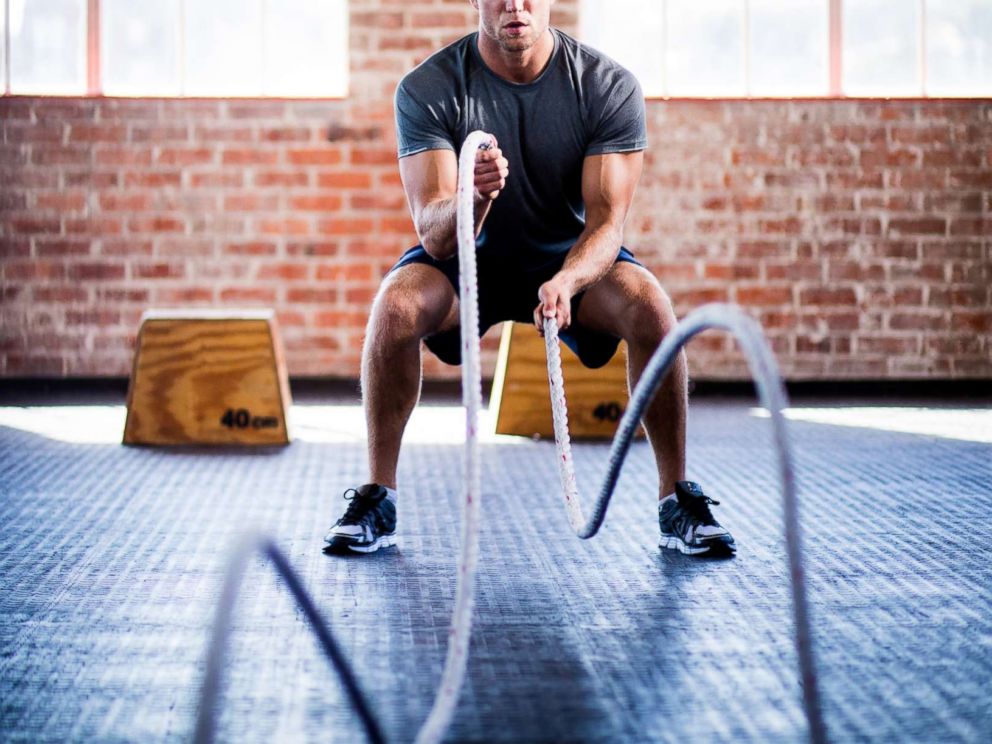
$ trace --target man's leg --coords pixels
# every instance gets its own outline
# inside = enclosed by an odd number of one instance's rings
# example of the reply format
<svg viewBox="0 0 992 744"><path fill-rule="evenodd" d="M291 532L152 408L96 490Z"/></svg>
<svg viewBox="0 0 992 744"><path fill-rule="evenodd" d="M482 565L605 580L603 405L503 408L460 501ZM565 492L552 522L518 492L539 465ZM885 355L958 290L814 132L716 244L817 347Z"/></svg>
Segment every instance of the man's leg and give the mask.
<svg viewBox="0 0 992 744"><path fill-rule="evenodd" d="M577 320L584 327L618 336L628 344L628 380L631 391L637 383L647 363L665 335L675 327L677 320L670 301L653 275L643 267L627 262L616 262L602 280L587 290L579 306ZM687 372L685 354L681 351L643 415L643 422L655 455L659 473L660 499L674 492L676 482L685 479L685 439L687 400Z"/></svg>
<svg viewBox="0 0 992 744"><path fill-rule="evenodd" d="M383 282L372 307L363 348L361 374L363 403L367 422L370 481L395 489L397 465L402 437L407 422L419 398L421 383L421 341L425 336L454 327L458 321L458 301L453 287L441 271L423 264L409 264L395 270Z"/></svg>

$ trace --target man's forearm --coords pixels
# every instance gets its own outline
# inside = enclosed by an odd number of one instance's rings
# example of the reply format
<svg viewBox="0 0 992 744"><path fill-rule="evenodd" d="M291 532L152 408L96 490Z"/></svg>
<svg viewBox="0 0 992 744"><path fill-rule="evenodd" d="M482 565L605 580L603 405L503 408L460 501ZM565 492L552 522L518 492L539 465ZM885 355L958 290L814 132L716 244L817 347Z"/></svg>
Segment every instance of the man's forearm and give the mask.
<svg viewBox="0 0 992 744"><path fill-rule="evenodd" d="M426 204L421 211L418 235L425 250L436 260L444 260L453 256L457 251L457 196ZM474 200L474 221L476 226L475 237L478 237L485 219L489 212L491 200Z"/></svg>
<svg viewBox="0 0 992 744"><path fill-rule="evenodd" d="M621 247L623 238L622 227L606 223L593 228L587 226L576 243L570 250L558 275L566 281L573 295L585 290L603 278L615 261Z"/></svg>

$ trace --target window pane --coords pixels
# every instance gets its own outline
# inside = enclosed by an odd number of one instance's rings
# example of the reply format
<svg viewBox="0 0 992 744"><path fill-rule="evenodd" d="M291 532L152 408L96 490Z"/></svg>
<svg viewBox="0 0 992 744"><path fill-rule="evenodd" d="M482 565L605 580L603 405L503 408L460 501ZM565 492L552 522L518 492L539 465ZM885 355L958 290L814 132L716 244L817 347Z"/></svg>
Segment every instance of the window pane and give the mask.
<svg viewBox="0 0 992 744"><path fill-rule="evenodd" d="M751 86L751 95L774 96L799 95L813 96L826 95L828 91L828 64L829 4L823 0L750 0Z"/></svg>
<svg viewBox="0 0 992 744"><path fill-rule="evenodd" d="M262 0L211 0L185 3L184 27L186 36L184 92L188 95L201 96L230 95L260 95L262 87Z"/></svg>
<svg viewBox="0 0 992 744"><path fill-rule="evenodd" d="M743 36L744 0L668 0L668 87L669 95L717 96L745 94L745 81L742 52Z"/></svg>
<svg viewBox="0 0 992 744"><path fill-rule="evenodd" d="M846 95L865 96L921 95L921 82L919 78L919 3L905 0L857 0L843 3L843 88Z"/></svg>
<svg viewBox="0 0 992 744"><path fill-rule="evenodd" d="M928 1L926 11L927 72L928 76L927 91L928 95L961 96L992 96L992 3L988 0L940 0L940 2Z"/></svg>
<svg viewBox="0 0 992 744"><path fill-rule="evenodd" d="M344 96L347 92L347 53L348 37L346 0L281 0L274 2L266 2L265 15L264 94L280 96Z"/></svg>
<svg viewBox="0 0 992 744"><path fill-rule="evenodd" d="M7 50L6 46L7 32L6 22L7 16L4 3L0 2L0 94L6 92L7 78L7 69L6 65L7 57Z"/></svg>
<svg viewBox="0 0 992 744"><path fill-rule="evenodd" d="M581 40L610 56L629 69L638 77L645 95L663 96L663 7L661 2L646 3L642 0L584 0L580 11L581 29Z"/></svg>
<svg viewBox="0 0 992 744"><path fill-rule="evenodd" d="M10 0L11 88L13 93L69 94L86 92L86 0Z"/></svg>
<svg viewBox="0 0 992 744"><path fill-rule="evenodd" d="M180 0L101 0L101 32L103 91L110 95L178 95L181 91L178 60L180 13Z"/></svg>

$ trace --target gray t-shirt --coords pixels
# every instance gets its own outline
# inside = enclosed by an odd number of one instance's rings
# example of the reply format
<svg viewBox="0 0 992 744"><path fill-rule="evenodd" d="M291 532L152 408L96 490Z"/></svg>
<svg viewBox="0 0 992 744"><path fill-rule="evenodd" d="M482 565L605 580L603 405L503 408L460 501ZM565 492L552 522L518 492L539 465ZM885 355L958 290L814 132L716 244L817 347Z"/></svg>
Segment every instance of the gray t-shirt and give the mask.
<svg viewBox="0 0 992 744"><path fill-rule="evenodd" d="M399 158L432 149L451 149L457 153L468 134L477 129L494 134L510 166L506 186L493 204L478 243L480 252L496 251L522 265L537 266L570 249L584 228L585 210L581 194L581 172L585 156L642 150L647 146L644 99L635 76L613 60L553 28L554 46L552 57L537 79L527 84L515 84L496 75L484 64L477 46L477 33L470 34L434 54L404 77L397 88L395 102Z"/></svg>

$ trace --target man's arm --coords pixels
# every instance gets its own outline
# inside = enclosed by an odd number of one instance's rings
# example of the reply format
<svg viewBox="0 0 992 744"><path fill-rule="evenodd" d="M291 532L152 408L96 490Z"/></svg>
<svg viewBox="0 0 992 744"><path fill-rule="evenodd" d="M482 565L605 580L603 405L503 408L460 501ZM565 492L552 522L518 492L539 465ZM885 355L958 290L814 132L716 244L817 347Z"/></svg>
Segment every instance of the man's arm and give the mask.
<svg viewBox="0 0 992 744"><path fill-rule="evenodd" d="M399 159L401 177L419 240L429 255L438 260L450 258L457 252L456 218L457 158L452 150L441 149L426 151ZM479 149L476 154L474 201L474 214L477 237L492 202L503 188L508 174L508 164L498 146L485 150Z"/></svg>
<svg viewBox="0 0 992 744"><path fill-rule="evenodd" d="M557 317L559 329L567 328L571 322L571 298L599 281L611 268L621 247L624 224L643 165L643 151L625 153L613 153L586 157L583 164L582 181L582 194L586 210L586 225L577 242L570 250L561 270L539 289L539 303L534 312L534 319L539 331L543 332L543 317Z"/></svg>

